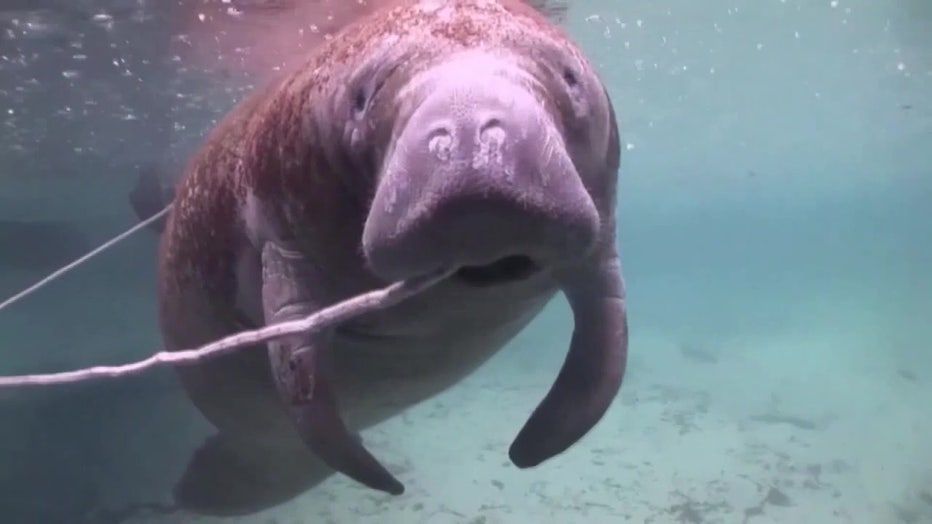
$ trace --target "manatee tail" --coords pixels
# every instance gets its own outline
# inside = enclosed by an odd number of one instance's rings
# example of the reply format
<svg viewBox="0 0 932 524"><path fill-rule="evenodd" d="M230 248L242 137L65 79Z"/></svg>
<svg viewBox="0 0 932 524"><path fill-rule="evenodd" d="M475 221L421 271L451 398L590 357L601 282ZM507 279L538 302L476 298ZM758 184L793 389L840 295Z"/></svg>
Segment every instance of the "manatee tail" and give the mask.
<svg viewBox="0 0 932 524"><path fill-rule="evenodd" d="M173 490L174 502L182 509L203 515L226 517L248 515L287 502L331 475L333 471L303 447L296 449L287 446L283 449L271 446L261 446L251 442L235 441L218 434L210 437L194 452L183 475Z"/></svg>
<svg viewBox="0 0 932 524"><path fill-rule="evenodd" d="M140 221L144 221L161 212L165 207L171 203L173 196L170 191L166 191L163 185L163 169L156 164L147 164L140 169L136 184L129 194L129 200L131 205ZM165 216L149 224L150 229L159 234L165 229Z"/></svg>

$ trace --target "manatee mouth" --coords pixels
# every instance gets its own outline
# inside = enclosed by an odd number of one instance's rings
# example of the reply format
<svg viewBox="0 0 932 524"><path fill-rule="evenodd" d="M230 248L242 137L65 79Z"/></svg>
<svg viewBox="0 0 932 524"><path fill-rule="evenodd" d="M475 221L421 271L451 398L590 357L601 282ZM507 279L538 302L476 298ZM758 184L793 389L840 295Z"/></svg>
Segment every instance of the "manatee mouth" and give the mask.
<svg viewBox="0 0 932 524"><path fill-rule="evenodd" d="M511 255L499 259L489 264L474 266L463 266L454 273L455 278L473 287L486 287L524 280L537 272L541 269L530 257L523 255Z"/></svg>

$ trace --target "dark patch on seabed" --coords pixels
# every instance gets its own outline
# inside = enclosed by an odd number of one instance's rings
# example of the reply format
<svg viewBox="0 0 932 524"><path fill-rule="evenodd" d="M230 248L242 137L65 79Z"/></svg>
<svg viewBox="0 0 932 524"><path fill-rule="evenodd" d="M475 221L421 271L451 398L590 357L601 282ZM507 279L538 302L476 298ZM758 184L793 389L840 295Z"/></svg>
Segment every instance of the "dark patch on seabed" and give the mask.
<svg viewBox="0 0 932 524"><path fill-rule="evenodd" d="M904 501L890 503L896 522L902 524L925 524L932 523L932 488L927 489L921 489L915 493L913 497L909 497Z"/></svg>
<svg viewBox="0 0 932 524"><path fill-rule="evenodd" d="M932 492L928 491L921 491L918 496L920 500L926 504L932 509Z"/></svg>
<svg viewBox="0 0 932 524"><path fill-rule="evenodd" d="M777 487L771 486L762 501L755 506L744 510L744 523L747 524L752 517L764 514L766 506L771 505L771 506L788 507L792 505L791 498Z"/></svg>
<svg viewBox="0 0 932 524"><path fill-rule="evenodd" d="M687 344L680 344L679 349L682 356L697 363L706 364L714 364L718 362L718 357L715 353L704 347Z"/></svg>
<svg viewBox="0 0 932 524"><path fill-rule="evenodd" d="M685 500L668 508L668 512L675 520L675 522L682 524L703 524L706 520L708 514L718 512L730 513L733 509L730 505L722 501L714 503L694 500L681 492L676 491L675 495Z"/></svg>
<svg viewBox="0 0 932 524"><path fill-rule="evenodd" d="M900 378L906 381L914 383L918 382L919 380L918 376L910 370L906 369L899 369L897 372Z"/></svg>
<svg viewBox="0 0 932 524"><path fill-rule="evenodd" d="M796 499L805 499L811 496L819 497L826 509L832 505L831 522L857 522L843 506L842 493L834 484L836 479L846 477L852 466L840 459L817 463L800 463L791 456L793 444L806 449L805 443L797 439L791 439L791 447L784 449L776 449L762 443L749 442L747 446L728 452L736 460L750 466L748 473L729 474L723 470L720 477L706 482L700 482L672 491L668 505L661 507L650 507L654 514L645 520L645 524L753 524L779 520L789 522L787 514L781 515L777 513L797 506ZM736 484L751 483L757 492L750 501L739 505L733 500ZM932 496L930 496L930 509L932 509Z"/></svg>

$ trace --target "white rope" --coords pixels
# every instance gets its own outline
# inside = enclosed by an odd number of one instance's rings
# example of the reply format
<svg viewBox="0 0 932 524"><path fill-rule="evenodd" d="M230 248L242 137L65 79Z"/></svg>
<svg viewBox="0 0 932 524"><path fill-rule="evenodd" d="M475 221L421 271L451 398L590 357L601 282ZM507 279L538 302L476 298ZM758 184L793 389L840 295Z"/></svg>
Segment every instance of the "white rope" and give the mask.
<svg viewBox="0 0 932 524"><path fill-rule="evenodd" d="M59 278L66 273L78 267L97 255L113 246L166 215L172 207L170 203L169 205L154 215L108 241L76 260L57 270L31 286L12 296L0 303L0 311L1 311L27 297L46 285Z"/></svg>
<svg viewBox="0 0 932 524"><path fill-rule="evenodd" d="M450 274L446 269L419 277L395 283L381 289L361 294L328 307L301 319L275 324L258 329L234 334L195 349L159 352L141 361L124 365L91 367L79 370L58 373L0 377L0 388L27 386L37 386L78 382L100 378L115 378L138 374L163 364L178 365L194 363L203 359L231 352L244 346L255 344L290 335L315 332L367 312L388 307L424 290Z"/></svg>

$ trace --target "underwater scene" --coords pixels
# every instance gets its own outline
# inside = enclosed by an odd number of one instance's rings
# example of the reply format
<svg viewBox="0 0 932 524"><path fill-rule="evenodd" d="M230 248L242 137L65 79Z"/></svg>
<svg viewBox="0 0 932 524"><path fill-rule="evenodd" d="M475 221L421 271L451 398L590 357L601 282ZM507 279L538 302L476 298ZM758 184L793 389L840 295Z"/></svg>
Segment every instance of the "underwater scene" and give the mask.
<svg viewBox="0 0 932 524"><path fill-rule="evenodd" d="M932 524L932 2L926 0L106 0L0 0L0 524L357 523Z"/></svg>

